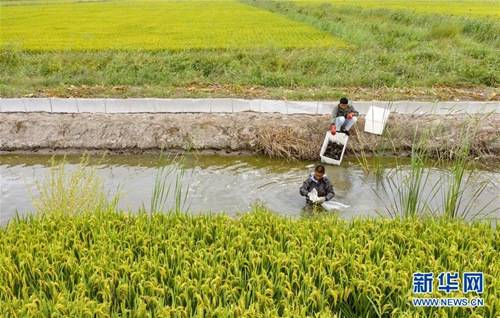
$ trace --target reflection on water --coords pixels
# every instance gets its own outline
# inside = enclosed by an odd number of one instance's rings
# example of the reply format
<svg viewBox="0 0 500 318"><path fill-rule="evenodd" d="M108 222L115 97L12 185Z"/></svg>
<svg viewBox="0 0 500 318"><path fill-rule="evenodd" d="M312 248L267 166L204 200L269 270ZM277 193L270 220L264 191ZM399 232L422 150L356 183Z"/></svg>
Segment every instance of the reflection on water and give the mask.
<svg viewBox="0 0 500 318"><path fill-rule="evenodd" d="M189 155L184 157L182 164L185 170L181 184L190 191L187 204L191 213L225 212L231 215L247 211L256 202L260 202L272 210L284 215L293 216L304 215L305 199L299 196L298 189L310 172L314 163L301 161L289 162L257 156L227 156L205 155L199 156ZM103 181L106 189L111 195L119 189L121 196L119 208L135 210L144 205L149 206L154 181L159 169L159 157L155 155L112 155L105 157L93 157L90 161ZM35 184L44 180L49 173L51 156L37 155L1 155L0 162L0 224L5 224L17 211L21 214L32 212L32 200L36 193ZM379 185L373 175L365 175L355 159L347 158L340 167L334 166L326 166L327 173L333 184L336 194L336 200L351 206L336 213L345 218L351 218L357 216L376 216L378 211L382 213L393 198L383 196ZM483 201L494 200L491 209L496 208L495 217L500 217L499 207L500 203L497 197L500 174L490 169L477 175L473 182L478 184L486 180L491 181L483 195ZM70 156L66 158L68 170L75 169L81 160L76 156ZM443 170L431 169L429 178L436 180L443 175ZM438 195L432 203L438 206L443 198ZM164 161L163 165L172 166L172 162ZM176 174L168 176L173 183ZM167 206L172 206L174 202L167 202ZM467 192L464 197L472 197ZM478 209L483 206L478 202Z"/></svg>

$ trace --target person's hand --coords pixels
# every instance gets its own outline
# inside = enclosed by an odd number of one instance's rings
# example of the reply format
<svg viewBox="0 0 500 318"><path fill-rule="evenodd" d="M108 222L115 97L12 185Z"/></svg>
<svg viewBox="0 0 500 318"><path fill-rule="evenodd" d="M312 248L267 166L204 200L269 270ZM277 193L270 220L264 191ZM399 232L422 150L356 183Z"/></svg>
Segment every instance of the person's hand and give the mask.
<svg viewBox="0 0 500 318"><path fill-rule="evenodd" d="M350 120L351 119L353 118L354 113L350 112L352 113L348 113L346 117L346 118Z"/></svg>
<svg viewBox="0 0 500 318"><path fill-rule="evenodd" d="M321 203L320 204L326 201L326 197L318 197L318 199L317 203Z"/></svg>
<svg viewBox="0 0 500 318"><path fill-rule="evenodd" d="M330 131L332 135L335 135L336 133L336 125L334 124L333 123L330 127Z"/></svg>
<svg viewBox="0 0 500 318"><path fill-rule="evenodd" d="M314 190L312 190L312 191L308 193L308 197L311 202L315 203L318 199L317 192Z"/></svg>

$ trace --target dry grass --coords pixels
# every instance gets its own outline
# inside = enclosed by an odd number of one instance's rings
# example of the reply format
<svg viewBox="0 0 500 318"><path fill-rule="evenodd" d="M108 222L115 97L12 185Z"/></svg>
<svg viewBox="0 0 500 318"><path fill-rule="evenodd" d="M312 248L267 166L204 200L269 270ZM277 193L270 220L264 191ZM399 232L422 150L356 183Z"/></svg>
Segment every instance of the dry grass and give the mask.
<svg viewBox="0 0 500 318"><path fill-rule="evenodd" d="M324 136L321 130L313 129L306 131L289 127L277 127L269 126L263 128L258 135L256 148L260 152L273 158L284 158L288 160L300 160L315 159L319 157L319 150L318 145L321 145Z"/></svg>

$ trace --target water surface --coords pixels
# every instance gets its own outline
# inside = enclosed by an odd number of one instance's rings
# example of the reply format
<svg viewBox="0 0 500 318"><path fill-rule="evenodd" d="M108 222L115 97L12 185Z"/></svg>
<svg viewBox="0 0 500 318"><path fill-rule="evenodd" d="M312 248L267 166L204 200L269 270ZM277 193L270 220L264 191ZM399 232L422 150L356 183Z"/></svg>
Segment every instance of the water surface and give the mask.
<svg viewBox="0 0 500 318"><path fill-rule="evenodd" d="M143 206L149 207L155 179L160 168L173 169L167 180L174 182L182 167L183 172L182 181L184 192L188 191L188 198L184 206L191 213L223 212L232 215L248 211L256 202L260 202L275 212L292 217L307 216L311 212L304 210L305 199L299 196L299 188L311 171L314 162L296 161L289 162L257 156L188 155L183 157L183 164L174 163L170 160L159 161L159 155L111 155L104 157L91 157L90 164L102 179L107 193L111 196L119 189L120 197L119 208L136 211ZM37 195L37 183L43 183L49 175L52 157L47 155L0 155L0 224L4 224L17 213L24 215L33 211L33 200ZM359 216L377 216L386 214L386 208L398 200L394 192L384 191L379 179L372 174L366 174L355 158L346 158L341 166L326 166L326 171L333 184L336 194L335 199L351 207L334 212L347 219ZM487 211L497 210L490 217L500 218L500 204L497 193L500 182L500 174L497 169L492 168L475 173L463 197L464 202L471 201L473 191L484 182L489 182L487 187L480 199L474 199L472 211L478 211L488 202L492 202ZM429 186L424 190L427 204L437 209L442 203L442 192L431 198L427 195L431 189L431 185L446 174L445 169L439 168L429 168ZM401 175L395 174L393 160L386 159L384 175L393 175L392 180L398 181ZM75 155L66 157L68 171L76 169L81 159ZM173 206L173 196L167 201L167 206Z"/></svg>

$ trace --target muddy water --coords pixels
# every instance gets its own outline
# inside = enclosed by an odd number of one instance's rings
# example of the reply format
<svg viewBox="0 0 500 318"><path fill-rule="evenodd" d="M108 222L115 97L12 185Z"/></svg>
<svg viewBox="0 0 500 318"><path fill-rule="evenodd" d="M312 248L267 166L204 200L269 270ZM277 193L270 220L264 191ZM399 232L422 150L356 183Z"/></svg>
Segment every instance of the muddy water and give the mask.
<svg viewBox="0 0 500 318"><path fill-rule="evenodd" d="M165 160L161 163L157 155L115 155L104 158L91 158L90 163L102 180L109 195L120 193L119 208L135 210L143 206L149 207L155 179L161 166L170 172L168 180L174 183L177 178L182 178L183 193L189 193L183 207L191 213L223 212L232 215L249 210L254 203L260 202L275 212L293 217L310 215L310 211L305 208L305 199L299 196L298 189L310 172L314 162L288 162L261 157L194 155L185 156L182 163ZM377 178L372 174L365 174L362 168L355 159L346 158L341 167L327 166L327 174L333 184L336 194L336 200L351 207L334 212L347 219L359 216L378 216L387 214L386 209L397 202L396 188L402 174L395 173L394 165L388 159L384 164L384 177L391 175L396 187L384 192L381 181L385 178ZM16 214L25 215L33 211L33 199L37 197L37 184L43 183L49 177L51 156L42 155L0 155L0 224L4 224ZM472 201L471 213L481 210L487 202L492 202L484 212L488 212L488 218L500 218L500 203L498 196L500 181L500 174L495 167L477 172L471 179L463 196L463 202L470 202L474 191L485 182L489 183L481 197ZM439 168L428 169L428 185L423 192L424 202L435 208L442 204L442 192L431 198L429 194L432 187L438 180L446 175L446 170ZM77 169L80 157L66 157L68 171ZM173 206L174 199L172 195L167 201L167 207Z"/></svg>

